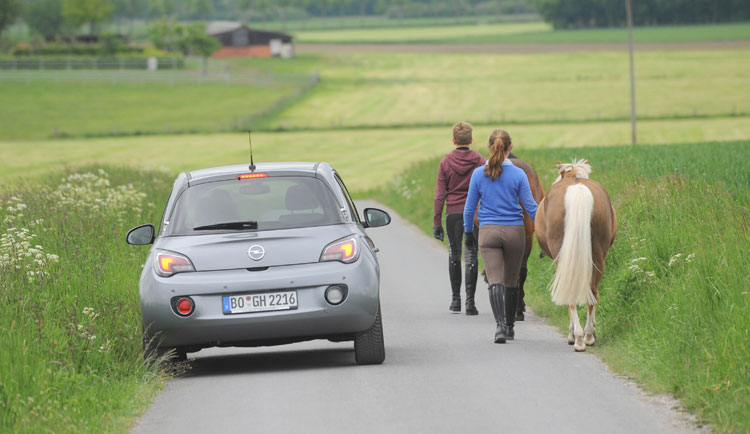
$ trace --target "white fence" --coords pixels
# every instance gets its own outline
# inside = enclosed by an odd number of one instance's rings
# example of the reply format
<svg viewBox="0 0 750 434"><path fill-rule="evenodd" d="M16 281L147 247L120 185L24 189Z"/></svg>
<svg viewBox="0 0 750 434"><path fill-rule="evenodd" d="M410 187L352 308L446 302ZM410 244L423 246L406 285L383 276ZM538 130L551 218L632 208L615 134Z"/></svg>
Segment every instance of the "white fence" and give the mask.
<svg viewBox="0 0 750 434"><path fill-rule="evenodd" d="M185 67L185 60L181 58L169 57L149 58L145 57L127 57L107 58L85 57L15 57L11 58L0 58L0 71L33 70L138 70L149 69L149 62L151 58L156 68L151 69L177 69Z"/></svg>

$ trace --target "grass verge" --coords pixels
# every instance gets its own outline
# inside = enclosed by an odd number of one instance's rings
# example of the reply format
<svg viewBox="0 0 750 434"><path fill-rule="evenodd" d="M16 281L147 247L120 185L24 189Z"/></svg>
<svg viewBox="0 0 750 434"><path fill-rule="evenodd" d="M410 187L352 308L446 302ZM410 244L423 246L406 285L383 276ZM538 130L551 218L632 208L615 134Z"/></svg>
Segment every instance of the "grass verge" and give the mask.
<svg viewBox="0 0 750 434"><path fill-rule="evenodd" d="M74 174L57 172L37 181L16 182L13 186L5 185L0 195L0 337L3 343L0 359L0 432L126 432L134 419L147 407L164 382L165 375L143 362L138 287L138 271L147 251L125 245L124 237L127 229L140 222L157 222L173 177L163 173L105 167L90 167L83 172Z"/></svg>
<svg viewBox="0 0 750 434"><path fill-rule="evenodd" d="M593 164L592 177L608 189L618 214L619 224L618 237L608 257L604 277L600 285L601 302L597 322L599 340L593 350L618 372L637 379L648 391L673 394L692 412L721 432L747 432L750 428L750 370L746 361L750 358L750 277L746 272L750 267L750 255L745 248L750 242L750 142L706 143L644 147L601 147L532 150L518 147L518 155L536 168L546 189L555 178L555 161L568 161L573 157L585 157ZM432 197L438 158L414 165L374 196L431 235ZM546 287L554 271L551 260L539 258L536 244L530 260L527 303L567 334L567 312L551 303ZM522 323L517 334L523 340Z"/></svg>

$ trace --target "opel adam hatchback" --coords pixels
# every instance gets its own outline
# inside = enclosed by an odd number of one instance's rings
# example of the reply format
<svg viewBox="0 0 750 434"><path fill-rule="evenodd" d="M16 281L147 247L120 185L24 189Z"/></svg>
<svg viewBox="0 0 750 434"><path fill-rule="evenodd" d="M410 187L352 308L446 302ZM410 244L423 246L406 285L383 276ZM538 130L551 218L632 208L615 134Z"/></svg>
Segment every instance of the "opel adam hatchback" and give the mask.
<svg viewBox="0 0 750 434"><path fill-rule="evenodd" d="M261 346L285 344L309 340L354 341L355 359L358 364L380 364L385 356L379 297L379 266L374 245L364 228L388 225L390 217L384 210L365 208L362 221L342 179L328 163L270 163L266 164L221 167L182 173L176 178L158 231L150 224L138 226L127 232L127 243L139 245L153 244L142 270L139 286L145 349L148 356L168 354L183 360L187 353L214 346Z"/></svg>

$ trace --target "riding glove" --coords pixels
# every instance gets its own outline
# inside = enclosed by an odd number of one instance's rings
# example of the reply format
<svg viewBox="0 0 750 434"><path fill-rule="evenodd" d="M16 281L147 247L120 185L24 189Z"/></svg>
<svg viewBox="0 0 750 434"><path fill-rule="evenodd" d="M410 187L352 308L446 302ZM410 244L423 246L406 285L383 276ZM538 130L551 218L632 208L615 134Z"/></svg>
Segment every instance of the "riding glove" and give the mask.
<svg viewBox="0 0 750 434"><path fill-rule="evenodd" d="M433 228L433 234L434 238L439 240L442 242L444 239L444 234L442 226L436 226L434 227Z"/></svg>

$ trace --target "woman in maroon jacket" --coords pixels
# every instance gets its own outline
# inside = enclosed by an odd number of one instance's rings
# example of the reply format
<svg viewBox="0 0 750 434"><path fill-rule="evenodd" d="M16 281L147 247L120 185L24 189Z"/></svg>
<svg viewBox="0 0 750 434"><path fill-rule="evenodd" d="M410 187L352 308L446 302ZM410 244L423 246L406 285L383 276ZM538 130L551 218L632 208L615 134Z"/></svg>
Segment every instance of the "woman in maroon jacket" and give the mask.
<svg viewBox="0 0 750 434"><path fill-rule="evenodd" d="M465 122L458 122L453 127L453 141L455 148L452 152L446 155L440 163L438 170L434 200L434 212L433 221L434 237L442 241L445 237L442 225L442 215L444 206L446 206L446 230L448 237L450 250L449 255L449 275L452 292L452 301L449 308L452 313L461 313L461 247L464 234L463 223L463 211L469 187L470 178L474 169L485 164L485 158L468 147L472 142L472 126ZM474 300L478 270L476 242L467 243L464 257L465 265L466 315L478 315Z"/></svg>

